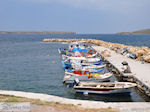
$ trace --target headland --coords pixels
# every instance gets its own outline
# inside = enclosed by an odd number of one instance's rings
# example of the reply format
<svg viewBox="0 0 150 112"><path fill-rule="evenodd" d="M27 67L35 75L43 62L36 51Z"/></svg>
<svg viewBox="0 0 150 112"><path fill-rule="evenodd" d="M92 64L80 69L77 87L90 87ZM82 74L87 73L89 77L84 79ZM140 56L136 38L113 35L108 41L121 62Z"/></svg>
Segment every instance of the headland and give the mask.
<svg viewBox="0 0 150 112"><path fill-rule="evenodd" d="M142 29L144 30L139 30L131 32L119 32L116 34L150 34L150 29Z"/></svg>
<svg viewBox="0 0 150 112"><path fill-rule="evenodd" d="M74 34L77 32L65 32L61 31L63 32L59 31L61 32L55 31L0 31L0 34Z"/></svg>

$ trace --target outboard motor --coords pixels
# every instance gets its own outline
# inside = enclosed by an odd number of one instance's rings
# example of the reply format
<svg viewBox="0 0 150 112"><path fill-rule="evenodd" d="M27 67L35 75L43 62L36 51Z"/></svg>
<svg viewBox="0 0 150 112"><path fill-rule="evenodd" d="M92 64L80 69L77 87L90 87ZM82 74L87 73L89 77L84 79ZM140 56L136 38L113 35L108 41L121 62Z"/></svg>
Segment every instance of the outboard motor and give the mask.
<svg viewBox="0 0 150 112"><path fill-rule="evenodd" d="M78 78L75 78L74 82L68 85L70 86L67 87L72 88L75 84L76 86L79 85L80 82Z"/></svg>
<svg viewBox="0 0 150 112"><path fill-rule="evenodd" d="M80 82L78 78L75 78L74 83L74 85L79 85L79 81Z"/></svg>

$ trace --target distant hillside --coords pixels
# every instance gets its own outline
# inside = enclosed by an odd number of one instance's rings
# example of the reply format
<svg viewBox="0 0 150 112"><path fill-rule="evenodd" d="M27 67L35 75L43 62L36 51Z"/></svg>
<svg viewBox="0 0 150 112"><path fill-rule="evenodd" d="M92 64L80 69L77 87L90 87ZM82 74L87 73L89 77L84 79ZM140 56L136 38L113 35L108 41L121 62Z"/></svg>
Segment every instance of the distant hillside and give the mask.
<svg viewBox="0 0 150 112"><path fill-rule="evenodd" d="M75 32L63 32L49 31L0 31L0 34L75 34Z"/></svg>
<svg viewBox="0 0 150 112"><path fill-rule="evenodd" d="M145 30L140 30L132 32L120 32L116 34L150 34L150 29L143 29Z"/></svg>

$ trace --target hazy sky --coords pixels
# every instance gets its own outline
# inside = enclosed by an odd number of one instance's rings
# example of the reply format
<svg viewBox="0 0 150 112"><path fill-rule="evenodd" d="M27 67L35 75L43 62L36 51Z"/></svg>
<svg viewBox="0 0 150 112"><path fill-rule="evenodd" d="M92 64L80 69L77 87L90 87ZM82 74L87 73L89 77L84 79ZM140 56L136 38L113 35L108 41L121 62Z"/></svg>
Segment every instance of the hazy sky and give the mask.
<svg viewBox="0 0 150 112"><path fill-rule="evenodd" d="M150 28L150 0L0 0L0 30L37 30L64 31L74 31L78 33L114 33L124 31L132 31L142 29Z"/></svg>

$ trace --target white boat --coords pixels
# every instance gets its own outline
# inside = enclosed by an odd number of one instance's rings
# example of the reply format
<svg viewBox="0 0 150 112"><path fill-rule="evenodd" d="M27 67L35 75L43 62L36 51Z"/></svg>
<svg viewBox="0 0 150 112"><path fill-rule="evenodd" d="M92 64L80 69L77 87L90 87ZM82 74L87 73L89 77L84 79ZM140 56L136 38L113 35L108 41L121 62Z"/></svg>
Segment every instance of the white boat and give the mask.
<svg viewBox="0 0 150 112"><path fill-rule="evenodd" d="M78 57L69 57L65 55L62 55L62 59L64 62L65 63L70 63L73 67L73 65L78 66L84 66L82 67L88 66L92 66L93 64L93 67L96 66L94 67L99 66L103 65L102 64L102 62L101 57L92 58ZM76 68L75 66L74 68Z"/></svg>
<svg viewBox="0 0 150 112"><path fill-rule="evenodd" d="M65 57L68 59L76 61L82 61L82 63L96 63L100 61L101 61L101 57L88 58L84 57ZM63 57L64 57L64 56L63 55Z"/></svg>
<svg viewBox="0 0 150 112"><path fill-rule="evenodd" d="M96 69L98 69L106 67L106 65L91 65L83 67L83 70Z"/></svg>
<svg viewBox="0 0 150 112"><path fill-rule="evenodd" d="M112 76L112 74L111 73L107 73L101 74L97 73L85 74L80 75L82 74L77 74L69 72L65 72L65 77L64 75L63 83L68 84L73 83L76 78L82 81L91 82L91 81L96 82L110 81L110 79Z"/></svg>
<svg viewBox="0 0 150 112"><path fill-rule="evenodd" d="M99 54L96 52L92 54L88 54L82 55L80 52L76 51L75 53L70 56L66 56L68 55L65 56L71 59L82 60L86 60L86 58L94 58Z"/></svg>
<svg viewBox="0 0 150 112"><path fill-rule="evenodd" d="M103 82L99 83L93 82L83 82L75 81L77 82L75 86L74 84L74 88L76 92L76 93L91 94L122 94L124 93L129 94L134 87L138 85L137 84L128 82Z"/></svg>
<svg viewBox="0 0 150 112"><path fill-rule="evenodd" d="M91 49L93 48L89 45L85 43L87 42L83 41L79 41L81 42L73 42L70 44L69 45L69 49L72 49L77 47L83 49L91 48Z"/></svg>
<svg viewBox="0 0 150 112"><path fill-rule="evenodd" d="M76 71L82 71L80 72L89 71L91 73L103 72L103 73L100 74L104 74L104 72L102 71L106 70L104 71L107 72L109 71L106 71L107 67L106 69L106 65L95 65L83 66L80 64L76 64L72 63L71 66L72 67L65 68L65 71L68 72L72 72L72 73ZM80 75L83 73L79 73Z"/></svg>

